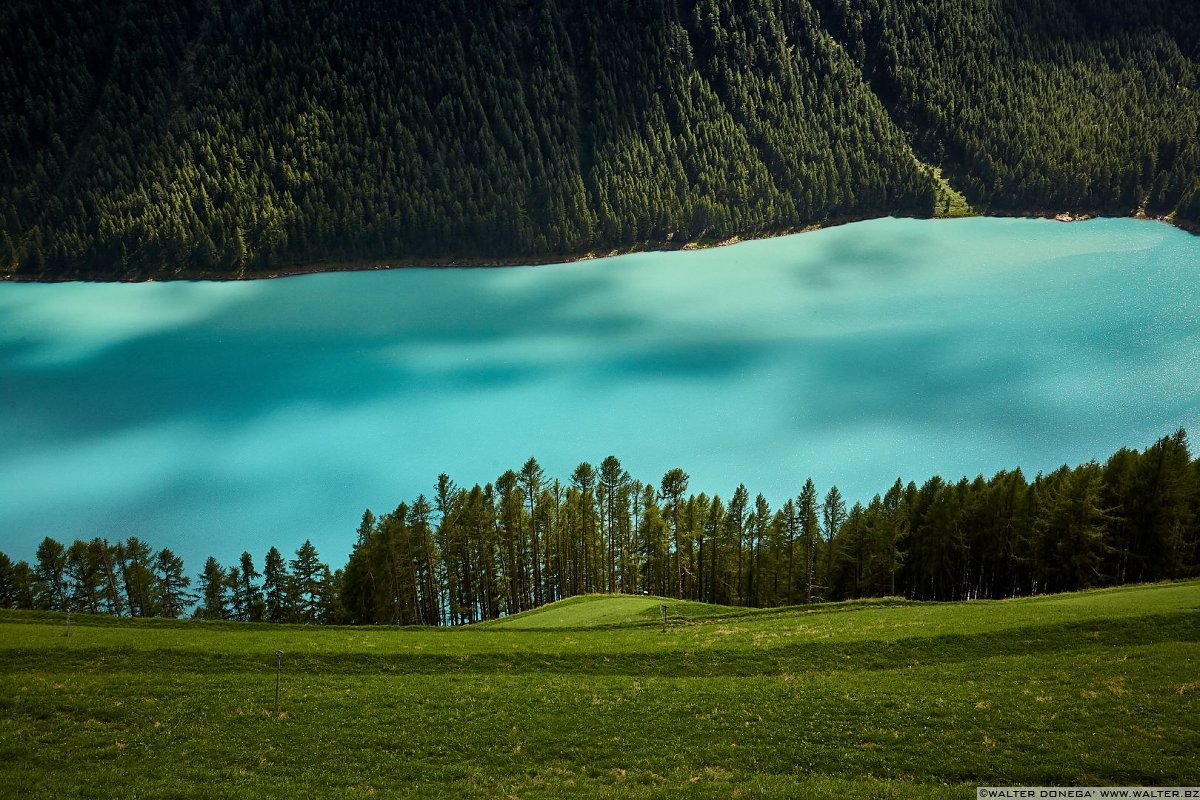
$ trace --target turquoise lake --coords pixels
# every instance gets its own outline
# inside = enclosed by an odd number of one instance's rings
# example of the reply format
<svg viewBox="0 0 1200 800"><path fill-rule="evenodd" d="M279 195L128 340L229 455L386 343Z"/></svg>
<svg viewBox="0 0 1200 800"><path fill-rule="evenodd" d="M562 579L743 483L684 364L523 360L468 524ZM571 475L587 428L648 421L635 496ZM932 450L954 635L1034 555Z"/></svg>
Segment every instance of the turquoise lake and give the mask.
<svg viewBox="0 0 1200 800"><path fill-rule="evenodd" d="M258 564L271 544L290 554L308 537L333 567L343 565L364 507L384 512L431 489L443 470L462 485L487 482L533 455L564 483L576 464L616 454L636 478L657 484L667 469L681 465L691 476L690 491L729 496L740 481L778 506L811 476L822 493L835 483L849 499L866 501L900 477L920 483L935 472L951 480L1021 466L1030 474L1148 444L1180 427L1200 432L1200 238L1145 220L1097 220L1083 223L983 218L952 221L882 220L702 251L641 254L530 268L407 270L328 274L247 283L0 284L0 551L29 560L41 538L139 537L182 554L192 575L210 553L227 565L248 548Z"/></svg>

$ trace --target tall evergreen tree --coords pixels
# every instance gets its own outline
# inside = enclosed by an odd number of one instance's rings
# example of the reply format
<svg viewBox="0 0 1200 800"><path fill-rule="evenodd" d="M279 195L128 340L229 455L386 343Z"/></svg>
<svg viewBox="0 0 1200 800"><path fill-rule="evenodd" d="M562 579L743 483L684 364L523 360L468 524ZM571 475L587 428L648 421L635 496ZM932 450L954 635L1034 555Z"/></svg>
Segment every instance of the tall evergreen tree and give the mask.
<svg viewBox="0 0 1200 800"><path fill-rule="evenodd" d="M255 583L262 575L258 573L254 565L252 556L248 551L244 551L239 558L238 588L235 590L242 602L246 618L250 621L259 622L263 620L264 614L264 601L260 587Z"/></svg>
<svg viewBox="0 0 1200 800"><path fill-rule="evenodd" d="M131 616L153 616L155 612L154 590L155 580L152 568L152 551L149 545L138 538L132 536L118 546L117 557L120 561L126 599Z"/></svg>
<svg viewBox="0 0 1200 800"><path fill-rule="evenodd" d="M534 457L530 457L525 463L518 475L518 479L524 493L528 506L528 516L530 527L531 558L533 570L533 603L535 607L543 603L542 569L540 540L535 509L535 501L541 490L544 472Z"/></svg>
<svg viewBox="0 0 1200 800"><path fill-rule="evenodd" d="M748 602L745 581L745 549L746 514L749 497L748 491L744 484L739 484L732 495L726 516L729 538L737 553L736 600L739 605L744 605Z"/></svg>
<svg viewBox="0 0 1200 800"><path fill-rule="evenodd" d="M202 604L196 611L196 616L204 619L215 620L222 620L227 616L226 597L227 574L214 557L210 556L206 561L200 577L200 597Z"/></svg>
<svg viewBox="0 0 1200 800"><path fill-rule="evenodd" d="M68 604L71 609L93 614L100 613L100 601L103 584L97 553L85 542L77 539L67 548L64 574L68 588Z"/></svg>
<svg viewBox="0 0 1200 800"><path fill-rule="evenodd" d="M828 577L832 573L834 557L834 540L847 515L845 502L840 492L836 486L832 486L827 493L822 506L822 528L824 532L825 552L825 567L826 583L829 583Z"/></svg>
<svg viewBox="0 0 1200 800"><path fill-rule="evenodd" d="M813 603L818 599L819 585L817 581L817 541L819 534L819 526L817 512L817 492L812 479L807 478L797 501L800 530L804 544L805 558L805 582L804 603Z"/></svg>
<svg viewBox="0 0 1200 800"><path fill-rule="evenodd" d="M191 584L191 578L185 575L183 560L168 549L164 548L155 555L153 563L154 582L154 615L170 618L178 617L198 598L187 589Z"/></svg>
<svg viewBox="0 0 1200 800"><path fill-rule="evenodd" d="M285 621L288 614L287 601L287 584L289 576L282 554L276 547L272 546L268 551L265 557L262 589L264 601L264 621L277 623Z"/></svg>
<svg viewBox="0 0 1200 800"><path fill-rule="evenodd" d="M66 563L66 551L63 545L50 537L45 537L36 550L36 564L34 568L37 589L36 594L38 607L47 610L62 610L66 608L68 600L65 575Z"/></svg>
<svg viewBox="0 0 1200 800"><path fill-rule="evenodd" d="M17 607L17 593L15 567L10 557L4 553L0 553L0 608L12 608Z"/></svg>
<svg viewBox="0 0 1200 800"><path fill-rule="evenodd" d="M572 474L572 485L579 493L578 501L579 517L577 541L573 543L576 567L578 573L574 593L587 593L595 590L598 555L596 546L596 535L594 491L596 483L596 472L590 463L584 462L576 467Z"/></svg>
<svg viewBox="0 0 1200 800"><path fill-rule="evenodd" d="M629 474L623 469L620 460L610 454L600 463L599 484L603 489L604 503L602 529L606 532L607 572L607 589L614 592L618 587L617 575L620 549L618 543L619 530L618 511L621 507L621 500L628 494L624 491L630 479Z"/></svg>
<svg viewBox="0 0 1200 800"><path fill-rule="evenodd" d="M684 597L685 558L683 548L683 536L681 530L681 513L682 500L687 489L689 477L681 468L675 468L668 471L663 477L660 490L670 519L674 548L674 557L676 577L675 597Z"/></svg>
<svg viewBox="0 0 1200 800"><path fill-rule="evenodd" d="M323 578L328 569L320 560L317 551L311 540L307 539L296 552L296 558L290 562L290 577L294 583L290 595L290 604L298 621L306 623L320 622L324 592Z"/></svg>

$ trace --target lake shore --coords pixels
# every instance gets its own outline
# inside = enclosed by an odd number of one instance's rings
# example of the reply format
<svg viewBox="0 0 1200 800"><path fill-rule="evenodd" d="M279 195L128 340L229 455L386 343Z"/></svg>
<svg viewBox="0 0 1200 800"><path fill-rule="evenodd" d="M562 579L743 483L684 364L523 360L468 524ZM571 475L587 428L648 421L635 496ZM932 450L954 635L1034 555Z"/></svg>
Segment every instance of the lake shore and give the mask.
<svg viewBox="0 0 1200 800"><path fill-rule="evenodd" d="M626 247L544 256L480 257L422 257L353 261L331 260L279 266L264 272L236 275L223 272L183 271L171 276L119 276L112 273L95 273L84 276L37 277L12 273L0 275L0 282L25 283L68 283L75 282L130 283L180 281L210 281L217 282L266 280L324 273L370 271L397 269L484 269L563 264L638 253L709 249L753 240L773 238L828 229L854 223L890 217L910 219L960 219L972 216L1003 218L1058 219L1063 222L1081 222L1103 217L1138 219L1163 223L1200 237L1200 224L1151 216L1141 213L1118 217L1091 210L1040 209L1015 211L993 210L983 214L952 217L913 217L885 212L845 215L809 225L738 234L719 240L707 240L642 242Z"/></svg>
<svg viewBox="0 0 1200 800"><path fill-rule="evenodd" d="M281 544L291 552L307 537L325 554L349 552L362 513L426 493L440 472L481 487L534 454L549 474L568 475L583 460L614 454L645 483L682 464L695 487L726 494L743 481L777 506L797 494L798 474L864 503L895 481L1024 467L1033 474L1128 446L1144 447L1165 431L1195 427L1193 394L1200 380L1194 345L1200 239L1141 221L1102 218L1083 225L979 217L956 225L899 218L828 229L817 236L749 241L736 248L659 253L527 270L416 269L333 274L293 281L30 284L0 286L1 480L0 531L30 559L46 534L45 508L54 506L54 530L88 538L136 532L199 567L208 555L233 564L241 552Z"/></svg>

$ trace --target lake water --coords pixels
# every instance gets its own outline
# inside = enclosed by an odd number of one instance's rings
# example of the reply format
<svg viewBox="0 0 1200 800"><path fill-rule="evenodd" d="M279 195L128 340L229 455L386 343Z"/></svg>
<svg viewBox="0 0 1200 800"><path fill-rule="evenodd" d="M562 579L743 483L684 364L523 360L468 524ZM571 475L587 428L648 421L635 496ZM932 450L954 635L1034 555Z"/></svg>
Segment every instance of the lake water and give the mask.
<svg viewBox="0 0 1200 800"><path fill-rule="evenodd" d="M812 475L822 493L835 482L853 502L885 490L897 476L920 482L935 472L952 479L1021 465L1030 474L1149 443L1181 426L1200 432L1200 239L1163 225L1126 219L1073 223L1004 219L925 221L887 219L704 251L643 254L536 268L341 273L242 283L0 285L0 551L29 560L41 538L139 537L182 554L194 575L210 553L226 564L248 548L259 563L271 544L289 554L308 537L335 568L344 562L363 508L382 512L431 489L442 470L462 485L489 481L535 454L549 475L567 479L575 464L616 454L636 478L656 483L671 466L689 471L692 490L728 496L740 481L778 505Z"/></svg>

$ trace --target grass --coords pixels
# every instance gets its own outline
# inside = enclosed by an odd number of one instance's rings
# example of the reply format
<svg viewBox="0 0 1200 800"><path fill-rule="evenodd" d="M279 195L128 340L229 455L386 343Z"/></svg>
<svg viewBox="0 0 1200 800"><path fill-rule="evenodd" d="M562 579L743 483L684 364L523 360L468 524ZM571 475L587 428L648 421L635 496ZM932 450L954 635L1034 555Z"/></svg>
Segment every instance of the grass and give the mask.
<svg viewBox="0 0 1200 800"><path fill-rule="evenodd" d="M943 174L941 168L920 160L915 153L910 151L913 159L919 169L931 177L935 185L935 200L933 212L934 218L955 218L975 216L981 213L971 206L962 192L954 188L947 178Z"/></svg>
<svg viewBox="0 0 1200 800"><path fill-rule="evenodd" d="M934 605L895 600L754 612L646 597L584 597L468 629L321 628L73 617L70 639L59 615L0 611L0 797L530 797L973 797L976 785L1198 785L1200 769L1200 581L998 602ZM273 713L275 649L285 651L281 714ZM670 629L661 633L658 605L670 605Z"/></svg>
<svg viewBox="0 0 1200 800"><path fill-rule="evenodd" d="M929 173L934 179L936 186L936 195L934 215L937 218L956 218L974 216L980 214L977 210L970 206L964 194L953 187L943 175L940 167L931 167Z"/></svg>

